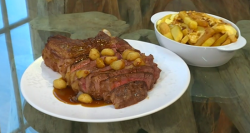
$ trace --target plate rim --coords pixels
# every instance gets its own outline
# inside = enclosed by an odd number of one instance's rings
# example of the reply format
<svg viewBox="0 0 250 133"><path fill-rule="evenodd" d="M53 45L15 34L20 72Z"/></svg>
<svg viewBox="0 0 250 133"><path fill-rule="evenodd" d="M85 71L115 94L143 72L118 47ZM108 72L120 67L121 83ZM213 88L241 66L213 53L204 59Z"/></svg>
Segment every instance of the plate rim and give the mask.
<svg viewBox="0 0 250 133"><path fill-rule="evenodd" d="M50 116L52 116L61 119L72 121L80 122L97 123L101 123L118 122L123 121L130 120L143 117L157 112L169 106L178 100L186 91L187 90L191 80L191 75L190 70L188 66L184 60L179 56L173 52L165 48L155 44L147 42L135 40L127 39L123 39L126 41L130 44L131 43L135 43L137 42L142 43L146 43L146 45L152 45L161 49L163 49L173 54L178 58L180 59L187 71L188 77L187 76L187 81L185 85L185 89L181 90L183 91L179 93L179 95L174 98L170 101L168 101L168 104L164 105L146 112L139 114L137 114L130 116L118 118L104 119L90 119L74 118L57 114L46 110L38 106L30 100L24 92L23 81L24 80L23 77L25 74L33 64L39 60L42 60L43 62L42 56L41 56L35 60L27 67L23 74L21 78L20 85L21 93L23 96L25 100L25 102L27 102L33 107L37 110ZM23 107L25 106L24 104Z"/></svg>

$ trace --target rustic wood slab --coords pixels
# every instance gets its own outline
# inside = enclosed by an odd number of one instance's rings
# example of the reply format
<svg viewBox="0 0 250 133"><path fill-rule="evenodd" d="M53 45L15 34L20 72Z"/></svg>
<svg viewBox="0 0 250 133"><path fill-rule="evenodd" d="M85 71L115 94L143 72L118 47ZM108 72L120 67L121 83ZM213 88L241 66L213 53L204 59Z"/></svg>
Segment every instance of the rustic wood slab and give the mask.
<svg viewBox="0 0 250 133"><path fill-rule="evenodd" d="M199 11L209 13L223 17L232 21L236 23L237 22L240 20L242 20L246 19L246 20L250 19L250 15L249 4L250 4L249 0L208 0L191 0L195 5L198 10Z"/></svg>

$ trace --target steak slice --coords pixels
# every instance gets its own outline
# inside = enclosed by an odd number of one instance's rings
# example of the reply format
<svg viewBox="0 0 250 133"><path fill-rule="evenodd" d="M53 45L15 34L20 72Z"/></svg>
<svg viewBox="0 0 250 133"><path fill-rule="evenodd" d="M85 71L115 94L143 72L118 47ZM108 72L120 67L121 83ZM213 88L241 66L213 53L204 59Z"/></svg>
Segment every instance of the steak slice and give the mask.
<svg viewBox="0 0 250 133"><path fill-rule="evenodd" d="M146 83L142 81L136 81L134 82L130 82L121 86L120 86L116 88L112 91L110 93L110 99L116 109L118 109L126 107L137 103L143 100L147 97L147 91L148 89Z"/></svg>
<svg viewBox="0 0 250 133"><path fill-rule="evenodd" d="M77 62L88 59L90 58L88 56L91 49L94 48L98 49L100 51L105 48L109 48L116 49L118 53L122 53L125 49L131 49L132 47L125 41L116 37L111 37L104 33L104 32L100 31L96 37L83 40L77 40L79 39L74 40L60 35L49 37L45 46L45 47L42 52L42 56L44 60L45 65L57 72L58 72L64 77L66 73L68 67Z"/></svg>
<svg viewBox="0 0 250 133"><path fill-rule="evenodd" d="M93 72L90 74L85 78L80 79L79 84L80 90L93 96L93 98L98 99L105 99L103 100L107 101L110 99L106 99L104 93L110 91L115 88L126 83L134 81L145 81L148 87L148 89L152 89L154 82L154 68L150 66L137 66L139 67L135 67L127 69L118 70L116 71L112 70L104 71L100 71L101 69L96 69L99 70L99 71Z"/></svg>

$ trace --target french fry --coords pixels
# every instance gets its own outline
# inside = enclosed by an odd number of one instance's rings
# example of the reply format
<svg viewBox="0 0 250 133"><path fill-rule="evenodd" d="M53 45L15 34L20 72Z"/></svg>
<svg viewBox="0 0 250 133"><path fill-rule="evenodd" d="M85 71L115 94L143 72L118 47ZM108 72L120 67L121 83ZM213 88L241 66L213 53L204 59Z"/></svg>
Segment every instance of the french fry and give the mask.
<svg viewBox="0 0 250 133"><path fill-rule="evenodd" d="M206 27L210 24L206 21L201 19L197 19L194 21L196 21L198 25L204 27Z"/></svg>
<svg viewBox="0 0 250 133"><path fill-rule="evenodd" d="M183 23L180 23L180 25L182 28L183 29L188 29L189 28L187 24Z"/></svg>
<svg viewBox="0 0 250 133"><path fill-rule="evenodd" d="M191 34L188 34L189 39L188 43L194 45L197 41L199 37L198 35L194 33L189 33Z"/></svg>
<svg viewBox="0 0 250 133"><path fill-rule="evenodd" d="M183 34L179 26L176 25L175 24L171 30L172 35L175 41L180 42L183 36Z"/></svg>
<svg viewBox="0 0 250 133"><path fill-rule="evenodd" d="M218 39L216 40L212 46L220 46L224 41L225 43L225 40L229 37L227 36L229 35L225 34L223 35Z"/></svg>
<svg viewBox="0 0 250 133"><path fill-rule="evenodd" d="M231 25L225 24L219 24L215 26L212 27L215 29L215 30L223 33L227 33L230 40L230 42L236 42L237 40L236 36L237 32Z"/></svg>
<svg viewBox="0 0 250 133"><path fill-rule="evenodd" d="M188 29L183 29L185 30L182 30L183 35L186 35L184 36L188 35L189 31L188 33Z"/></svg>
<svg viewBox="0 0 250 133"><path fill-rule="evenodd" d="M170 29L167 23L163 22L159 25L159 28L160 32L164 35L170 32Z"/></svg>
<svg viewBox="0 0 250 133"><path fill-rule="evenodd" d="M190 45L194 45L196 43L192 43L189 38L188 43Z"/></svg>
<svg viewBox="0 0 250 133"><path fill-rule="evenodd" d="M175 17L178 15L173 14L169 17L171 18L165 19L165 21L164 22L168 24L172 23L175 19Z"/></svg>
<svg viewBox="0 0 250 133"><path fill-rule="evenodd" d="M237 40L236 36L234 35L229 35L229 38L231 42L236 42Z"/></svg>
<svg viewBox="0 0 250 133"><path fill-rule="evenodd" d="M181 11L180 13L179 11L179 16L181 17L184 22L184 23L188 25L190 29L197 29L198 24L197 23L197 22L192 19L187 15L185 11Z"/></svg>
<svg viewBox="0 0 250 133"><path fill-rule="evenodd" d="M197 29L197 31L190 33L188 33L189 38L189 42L193 44L195 44L198 40L205 32L205 28L200 26L198 26Z"/></svg>
<svg viewBox="0 0 250 133"><path fill-rule="evenodd" d="M181 41L181 43L186 44L188 42L189 38L187 35L186 36L185 35Z"/></svg>
<svg viewBox="0 0 250 133"><path fill-rule="evenodd" d="M197 29L197 31L199 31L202 32L200 31L205 32L205 28L200 26L198 26Z"/></svg>
<svg viewBox="0 0 250 133"><path fill-rule="evenodd" d="M199 39L203 34L204 34L206 29L204 27L198 26L197 29L197 35Z"/></svg>
<svg viewBox="0 0 250 133"><path fill-rule="evenodd" d="M225 42L222 43L221 46L227 45L231 43L230 38L228 37Z"/></svg>
<svg viewBox="0 0 250 133"><path fill-rule="evenodd" d="M187 15L193 19L193 20L197 22L198 25L204 27L206 27L210 24L208 22L202 19L201 13L193 12L192 12Z"/></svg>
<svg viewBox="0 0 250 133"><path fill-rule="evenodd" d="M189 17L191 17L193 19L202 19L202 16L200 12L191 12L193 11L187 13Z"/></svg>
<svg viewBox="0 0 250 133"><path fill-rule="evenodd" d="M200 46L209 38L215 34L215 30L213 28L207 27L209 28L206 28L205 32L198 40L195 44L195 46Z"/></svg>
<svg viewBox="0 0 250 133"><path fill-rule="evenodd" d="M208 15L205 13L201 13L203 17L208 18L210 23L209 24L211 25L218 24L222 23L222 21L213 17Z"/></svg>
<svg viewBox="0 0 250 133"><path fill-rule="evenodd" d="M222 36L221 33L217 33L212 36L216 39L214 40L216 40L220 38Z"/></svg>
<svg viewBox="0 0 250 133"><path fill-rule="evenodd" d="M198 12L192 11L181 11L177 14L171 14L164 17L158 21L156 26L159 32L164 36L175 41L186 44L198 46L217 46L226 45L233 42L236 42L238 38L237 31L233 26L224 22L220 19L211 16L205 13Z"/></svg>
<svg viewBox="0 0 250 133"><path fill-rule="evenodd" d="M212 45L215 41L215 37L211 37L207 39L201 46L205 46L208 47Z"/></svg>
<svg viewBox="0 0 250 133"><path fill-rule="evenodd" d="M173 36L172 36L171 32L168 33L164 35L164 36L172 40L174 40Z"/></svg>
<svg viewBox="0 0 250 133"><path fill-rule="evenodd" d="M170 19L172 15L173 14L168 14L170 15L167 15L161 19L163 23L164 22L165 22L166 19Z"/></svg>
<svg viewBox="0 0 250 133"><path fill-rule="evenodd" d="M216 32L227 33L228 35L234 37L232 36L236 36L237 32L236 29L234 29L231 25L225 24L219 24L215 25L212 27Z"/></svg>

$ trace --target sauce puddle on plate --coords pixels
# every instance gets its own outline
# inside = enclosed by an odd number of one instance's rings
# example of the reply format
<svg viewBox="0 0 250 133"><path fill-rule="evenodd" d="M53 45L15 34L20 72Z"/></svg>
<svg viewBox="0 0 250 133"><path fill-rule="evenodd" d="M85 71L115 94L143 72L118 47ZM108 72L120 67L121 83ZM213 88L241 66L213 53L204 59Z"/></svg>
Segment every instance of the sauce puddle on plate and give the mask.
<svg viewBox="0 0 250 133"><path fill-rule="evenodd" d="M102 100L94 100L94 98L92 103L83 103L76 101L73 100L73 97L77 95L70 87L68 87L64 89L55 89L54 87L53 92L54 96L60 101L64 102L64 103L73 105L77 105L81 104L82 106L89 107L98 107L102 106L111 105L111 103L107 103Z"/></svg>

